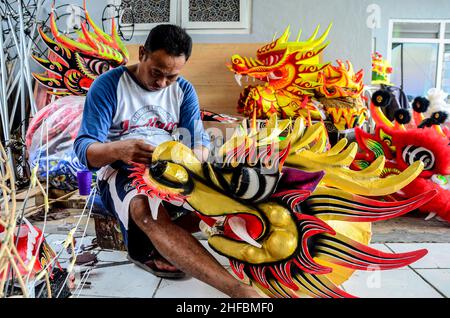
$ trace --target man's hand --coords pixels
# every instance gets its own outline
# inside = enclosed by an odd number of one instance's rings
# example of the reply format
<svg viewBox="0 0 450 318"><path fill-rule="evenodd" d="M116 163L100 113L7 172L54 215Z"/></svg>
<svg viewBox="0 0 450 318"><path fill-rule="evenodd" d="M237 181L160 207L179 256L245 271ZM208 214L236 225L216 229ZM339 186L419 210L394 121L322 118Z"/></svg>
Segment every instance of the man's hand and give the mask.
<svg viewBox="0 0 450 318"><path fill-rule="evenodd" d="M125 164L130 165L134 162L134 163L138 163L147 164L151 163L152 155L155 148L147 143L143 140L135 139L129 139L115 142L113 151L115 151L118 159L124 162Z"/></svg>
<svg viewBox="0 0 450 318"><path fill-rule="evenodd" d="M152 154L155 148L144 141L139 139L127 139L129 140L124 140L106 143L94 143L89 146L87 150L87 159L90 167L99 168L120 160L130 166L133 162L147 164L151 163Z"/></svg>

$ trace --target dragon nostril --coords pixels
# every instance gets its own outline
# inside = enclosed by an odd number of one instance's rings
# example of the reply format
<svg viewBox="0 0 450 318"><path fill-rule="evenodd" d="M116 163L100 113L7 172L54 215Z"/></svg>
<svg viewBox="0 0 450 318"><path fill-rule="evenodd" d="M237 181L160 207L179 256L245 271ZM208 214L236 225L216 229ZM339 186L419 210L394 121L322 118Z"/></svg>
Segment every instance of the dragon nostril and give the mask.
<svg viewBox="0 0 450 318"><path fill-rule="evenodd" d="M165 161L159 161L152 163L152 165L150 167L150 171L153 177L157 178L162 177L167 168L167 162Z"/></svg>
<svg viewBox="0 0 450 318"><path fill-rule="evenodd" d="M160 160L162 161L157 161L152 164L149 169L149 172L152 178L153 178L158 182L165 186L176 189L183 189L185 193L189 193L193 187L193 183L186 169L180 165L167 161Z"/></svg>

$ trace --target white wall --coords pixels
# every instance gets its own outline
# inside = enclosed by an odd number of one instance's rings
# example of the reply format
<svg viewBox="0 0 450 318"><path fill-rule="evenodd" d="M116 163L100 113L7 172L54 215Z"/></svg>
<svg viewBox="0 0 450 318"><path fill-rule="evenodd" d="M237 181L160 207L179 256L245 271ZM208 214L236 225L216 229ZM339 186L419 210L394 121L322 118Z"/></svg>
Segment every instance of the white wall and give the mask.
<svg viewBox="0 0 450 318"><path fill-rule="evenodd" d="M379 5L381 9L381 29L374 29L374 37L376 38L377 50L386 57L388 49L388 35L389 19L450 19L450 0L394 0L396 1L388 0L377 0L373 2Z"/></svg>
<svg viewBox="0 0 450 318"><path fill-rule="evenodd" d="M337 59L351 60L356 70L364 68L366 74L365 81L370 81L372 37L376 37L376 49L386 57L388 36L388 21L392 18L425 19L435 19L450 18L450 0L285 0L281 1L267 0L252 0L252 25L250 34L230 35L192 34L194 43L231 43L254 42L270 42L275 32L281 33L289 23L294 35L299 28L303 29L303 39L309 36L314 30L318 23L323 31L331 21L333 26L328 38L331 43L324 53L324 60L333 62ZM369 14L365 11L370 4L377 4L380 8L381 28L373 30L366 25ZM88 10L95 21L101 26L101 13L107 2L106 0L88 0ZM65 3L72 3L81 5L82 0L57 0L57 5ZM135 36L130 43L144 43L146 36ZM237 44L235 53L239 53L239 48Z"/></svg>
<svg viewBox="0 0 450 318"><path fill-rule="evenodd" d="M271 41L274 33L280 34L288 24L290 24L294 39L299 28L303 29L302 38L306 39L312 34L318 24L321 24L321 31L325 30L330 22L334 24L327 39L331 42L324 52L324 61L335 61L336 59L351 60L356 69L365 68L368 72L370 68L370 42L371 30L366 27L365 0L337 0L332 1L326 0L292 0L284 1L254 0L253 5L251 34L244 36L228 36L215 39L211 36L194 36L194 40L204 42L226 41L231 42L262 42Z"/></svg>
<svg viewBox="0 0 450 318"><path fill-rule="evenodd" d="M303 29L303 40L311 35L317 25L321 24L321 30L325 30L331 21L333 26L328 38L330 44L324 53L324 60L329 61L350 59L356 69L365 68L367 75L370 70L371 31L366 26L366 9L368 0L287 0L281 1L263 0L252 0L252 25L250 34L230 35L192 34L194 43L231 43L254 42L270 42L275 32L279 34L290 24L294 38L299 28ZM106 0L88 1L87 6L90 14L101 27L101 13L107 2ZM82 0L57 0L57 5L71 3L81 5ZM135 36L130 43L144 43L146 36ZM238 45L235 53L239 53Z"/></svg>

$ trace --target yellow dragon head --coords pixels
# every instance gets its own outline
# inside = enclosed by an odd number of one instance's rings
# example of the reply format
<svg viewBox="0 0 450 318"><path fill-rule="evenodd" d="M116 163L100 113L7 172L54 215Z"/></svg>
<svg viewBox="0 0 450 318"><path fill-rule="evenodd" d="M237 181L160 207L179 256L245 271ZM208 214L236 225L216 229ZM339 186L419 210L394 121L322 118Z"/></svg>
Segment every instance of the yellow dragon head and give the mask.
<svg viewBox="0 0 450 318"><path fill-rule="evenodd" d="M231 267L238 278L247 280L270 297L352 297L337 287L350 276L355 269L366 269L376 267L382 270L408 265L426 254L426 250L397 254L382 253L367 246L370 239L370 222L387 219L406 213L431 198L435 193L430 192L403 202L381 202L355 193L378 195L401 188L397 183L403 184L409 180L411 174L407 173L381 182L376 177L380 161L366 171L353 172L354 181L340 184L339 180L349 173L339 166L351 161L347 157L354 156L354 145L349 150L340 151L345 147L342 143L324 153L323 140L319 126L305 127L304 120L278 122L271 119L267 129L235 134L219 151L212 162L201 163L189 148L177 142L166 142L156 148L150 166L138 165L133 169L134 184L139 191L166 201L179 201L186 208L196 212L207 226L208 243L217 252L229 258ZM295 167L306 158L310 161L301 170ZM291 132L281 141L279 135L287 131ZM320 162L326 162L325 173L320 168ZM420 164L415 166L413 175L422 168ZM355 189L351 193L345 189Z"/></svg>

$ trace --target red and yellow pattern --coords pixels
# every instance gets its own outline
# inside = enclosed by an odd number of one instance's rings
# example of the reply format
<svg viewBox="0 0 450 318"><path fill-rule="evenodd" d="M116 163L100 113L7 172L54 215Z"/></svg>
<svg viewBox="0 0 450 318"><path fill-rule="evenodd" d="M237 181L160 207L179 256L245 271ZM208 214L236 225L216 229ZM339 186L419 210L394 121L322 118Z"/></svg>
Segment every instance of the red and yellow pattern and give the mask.
<svg viewBox="0 0 450 318"><path fill-rule="evenodd" d="M303 117L315 120L330 119L339 131L361 126L366 119L366 108L361 98L363 87L363 70L355 73L351 63L347 61L347 65L338 60L338 66L320 62L320 55L329 43L325 40L331 28L331 24L317 40L319 26L308 40L300 42L300 32L295 41L289 41L291 28L287 28L281 37L258 49L255 59L233 54L229 68L234 73L239 84L242 76L247 76L265 82L265 85L247 86L241 94L238 103L238 112L251 118L255 113L258 119L265 119L275 115L280 119Z"/></svg>
<svg viewBox="0 0 450 318"><path fill-rule="evenodd" d="M266 82L266 85L250 86L244 91L239 102L239 111L248 116L255 111L258 117L263 119L273 114L277 114L279 118L295 118L299 116L311 115L313 119L321 119L322 115L316 104L308 97L314 96L314 90L321 85L317 81L317 74L329 64L320 64L319 54L330 44L325 40L331 28L331 24L322 35L316 40L320 27L317 27L313 35L306 41L300 43L300 33L295 42L289 42L290 34L290 26L285 31L281 37L258 49L256 59L243 57L236 55L232 56L230 70L234 72L238 78L242 76L248 76Z"/></svg>
<svg viewBox="0 0 450 318"><path fill-rule="evenodd" d="M129 56L128 51L118 35L115 26L114 20L112 20L112 30L111 35L104 33L92 20L86 8L86 4L84 0L85 17L88 23L94 32L89 31L85 22L81 26L81 30L78 34L78 39L74 40L60 33L57 28L54 11L50 14L50 27L54 40L47 36L39 27L39 34L50 50L48 59L32 56L36 62L46 69L47 72L43 74L32 73L33 77L40 83L50 89L50 93L54 95L86 95L92 83L97 77L110 69L127 63Z"/></svg>

